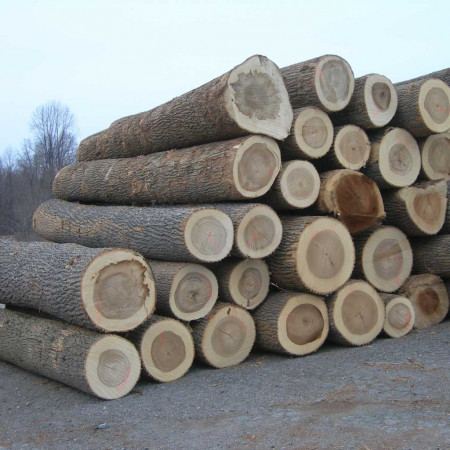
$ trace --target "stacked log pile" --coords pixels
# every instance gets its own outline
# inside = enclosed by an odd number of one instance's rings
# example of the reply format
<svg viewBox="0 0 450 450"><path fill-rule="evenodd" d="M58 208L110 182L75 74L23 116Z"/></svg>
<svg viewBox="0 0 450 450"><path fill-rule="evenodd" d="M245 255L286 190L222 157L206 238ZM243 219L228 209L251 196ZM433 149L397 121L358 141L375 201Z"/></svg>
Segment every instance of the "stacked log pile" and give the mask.
<svg viewBox="0 0 450 450"><path fill-rule="evenodd" d="M0 242L0 302L7 306L0 310L0 359L106 399L119 397L131 391L140 373L159 382L175 381L187 373L194 359L219 369L244 362L253 348L297 356L315 353L327 339L339 345L358 346L371 343L381 332L393 338L441 322L449 310L448 281L450 277L448 191L450 151L450 92L446 70L395 85L383 75L370 74L355 79L349 63L338 56L327 55L280 69L265 57L255 56L207 84L151 110L114 121L109 128L83 140L78 149L78 162L59 171L52 186L55 198L40 205L32 218L35 231L50 243Z"/></svg>

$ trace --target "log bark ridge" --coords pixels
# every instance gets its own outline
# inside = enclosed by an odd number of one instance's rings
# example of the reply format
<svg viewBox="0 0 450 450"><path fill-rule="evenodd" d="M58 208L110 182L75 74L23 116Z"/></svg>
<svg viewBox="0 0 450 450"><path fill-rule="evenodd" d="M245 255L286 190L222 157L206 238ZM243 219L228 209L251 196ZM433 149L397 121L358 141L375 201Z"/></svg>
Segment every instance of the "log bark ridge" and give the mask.
<svg viewBox="0 0 450 450"><path fill-rule="evenodd" d="M384 76L377 74L370 74L355 79L355 87L353 95L347 107L341 111L332 114L331 119L335 125L339 125L354 124L367 130L379 128L388 124L392 119L397 109L398 103L397 93L391 81Z"/></svg>
<svg viewBox="0 0 450 450"><path fill-rule="evenodd" d="M256 347L273 352L295 355L305 355L317 351L324 343L329 332L328 313L325 302L319 297L311 294L292 292L271 293L266 302L252 312L256 328Z"/></svg>
<svg viewBox="0 0 450 450"><path fill-rule="evenodd" d="M129 340L135 344L140 356L142 363L142 367L147 375L153 379L162 382L168 382L176 380L180 378L186 374L192 365L194 358L194 344L192 336L188 328L178 320L154 315L133 331L126 336Z"/></svg>
<svg viewBox="0 0 450 450"><path fill-rule="evenodd" d="M292 120L292 110L279 68L265 56L253 56L229 72L202 86L149 111L122 118L112 123L109 128L84 139L79 146L77 156L79 161L96 159L123 158L186 147L253 134L264 134L277 139L283 139L288 135Z"/></svg>
<svg viewBox="0 0 450 450"><path fill-rule="evenodd" d="M405 335L410 332L413 327L415 319L415 312L410 300L404 296L395 294L378 293L385 304L386 315L383 330L386 335L392 338L397 338Z"/></svg>
<svg viewBox="0 0 450 450"><path fill-rule="evenodd" d="M49 200L38 207L33 216L33 226L38 235L46 239L60 243L72 242L90 247L101 247L116 246L133 249L149 259L192 262L214 262L225 258L231 250L233 243L233 225L230 218L222 212L211 208L184 206L137 207L129 206L98 206L73 203L60 200Z"/></svg>
<svg viewBox="0 0 450 450"><path fill-rule="evenodd" d="M448 85L450 85L450 68L446 68L429 74L423 75L420 76L409 80L402 81L396 84L402 85L404 84L419 83L425 81L429 79L437 79L441 80L447 84Z"/></svg>
<svg viewBox="0 0 450 450"><path fill-rule="evenodd" d="M253 135L228 141L215 142L196 147L159 153L140 157L79 162L65 167L58 172L53 183L54 196L61 199L72 201L151 205L164 204L202 203L256 198L266 193L273 183L281 167L281 157L277 143L271 138Z"/></svg>
<svg viewBox="0 0 450 450"><path fill-rule="evenodd" d="M399 128L386 128L370 134L371 146L371 152L369 161L362 173L376 182L381 189L390 189L408 186L414 183L419 175L421 163L421 157L418 144L414 137L406 130Z"/></svg>
<svg viewBox="0 0 450 450"><path fill-rule="evenodd" d="M398 293L408 298L412 303L415 313L414 329L423 329L439 323L445 318L449 310L449 299L446 287L441 278L432 274L422 274L411 276L400 289Z"/></svg>
<svg viewBox="0 0 450 450"><path fill-rule="evenodd" d="M417 274L430 273L443 278L450 278L450 234L445 234L423 238L417 238L412 242L414 254L414 273Z"/></svg>
<svg viewBox="0 0 450 450"><path fill-rule="evenodd" d="M188 322L192 320L196 320L206 316L210 312L218 297L218 283L214 274L207 268L202 265L189 263L175 262L149 261L148 262L155 279L157 296L156 309L157 314L164 316L173 317Z"/></svg>
<svg viewBox="0 0 450 450"><path fill-rule="evenodd" d="M443 180L439 181L431 181L418 183L412 186L402 188L398 190L383 191L383 199L387 215L386 214L387 223L399 228L408 236L421 236L437 234L443 226L445 220L447 204L447 183Z"/></svg>
<svg viewBox="0 0 450 450"><path fill-rule="evenodd" d="M68 323L100 331L127 331L136 327L146 319L154 310L156 297L154 280L150 268L141 255L129 250L109 248L92 249L72 244L61 245L43 242L17 242L2 240L0 244L0 297L5 304L38 310Z"/></svg>
<svg viewBox="0 0 450 450"><path fill-rule="evenodd" d="M282 216L283 230L283 237L279 248L267 260L274 285L282 289L300 291L306 290L319 294L328 294L336 290L350 278L354 264L354 248L351 235L343 224L333 218L316 216Z"/></svg>
<svg viewBox="0 0 450 450"><path fill-rule="evenodd" d="M332 342L342 345L351 346L359 346L368 344L375 339L382 330L385 318L385 306L379 295L369 283L359 280L350 280L334 294L326 300L328 306L330 327L329 338Z"/></svg>
<svg viewBox="0 0 450 450"><path fill-rule="evenodd" d="M295 110L292 127L288 136L284 141L280 142L281 154L283 160L294 160L298 159L307 160L314 160L323 156L328 152L332 144L333 138L333 125L328 115L318 107L307 106Z"/></svg>
<svg viewBox="0 0 450 450"><path fill-rule="evenodd" d="M434 180L443 179L450 180L450 130L449 132L431 135L426 138L419 141L419 145L422 158L422 163L421 178L428 180Z"/></svg>
<svg viewBox="0 0 450 450"><path fill-rule="evenodd" d="M288 66L281 69L282 74L292 106L295 109L306 106L312 106L319 107L328 112L340 111L346 107L350 101L353 93L355 84L353 71L347 61L340 57L335 55L325 55L320 57Z"/></svg>
<svg viewBox="0 0 450 450"><path fill-rule="evenodd" d="M132 390L139 378L141 367L139 356L133 345L123 338L113 335L105 335L52 320L44 319L6 309L0 309L0 359L34 373L63 383L87 393L103 399L116 399L124 396Z"/></svg>
<svg viewBox="0 0 450 450"><path fill-rule="evenodd" d="M239 306L222 302L218 302L208 316L198 321L191 323L193 337L195 346L196 358L205 363L217 368L221 368L228 367L239 364L247 358L254 344L255 338L255 327L253 319L249 312Z"/></svg>

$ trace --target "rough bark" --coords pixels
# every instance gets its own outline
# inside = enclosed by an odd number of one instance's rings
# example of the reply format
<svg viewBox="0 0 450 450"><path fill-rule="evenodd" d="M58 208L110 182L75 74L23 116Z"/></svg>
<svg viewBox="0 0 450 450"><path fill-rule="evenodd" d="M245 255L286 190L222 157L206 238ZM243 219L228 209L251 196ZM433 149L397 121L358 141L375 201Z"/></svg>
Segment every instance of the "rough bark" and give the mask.
<svg viewBox="0 0 450 450"><path fill-rule="evenodd" d="M418 83L425 81L428 79L439 79L443 81L448 85L450 85L450 68L446 68L441 70L424 75L408 80L402 81L395 84L401 85L405 84Z"/></svg>
<svg viewBox="0 0 450 450"><path fill-rule="evenodd" d="M189 219L194 220L196 215L204 211L211 211L214 216L214 228L204 228L209 232L216 231L217 236L213 239L206 234L202 242L197 243L202 252L210 251L211 256L217 261L226 256L231 249L233 238L232 224L230 219L221 212L200 207L182 206L139 207L125 206L102 206L86 205L58 200L50 200L40 205L33 216L33 228L43 238L61 243L72 242L90 247L101 247L114 246L133 249L147 258L168 261L176 261L195 262L203 259L210 260L207 254L194 253L194 248L186 245L187 236L186 225ZM201 245L207 246L202 250Z"/></svg>
<svg viewBox="0 0 450 450"><path fill-rule="evenodd" d="M17 242L0 240L0 297L5 304L38 310L68 323L100 331L126 331L137 326L145 320L154 310L155 296L154 282L149 268L142 257L129 250L99 248L93 249L73 244L56 244L44 242ZM102 280L102 272L106 275L107 271L118 270L120 265L122 271L111 274L111 282L115 287L108 287L108 280ZM114 304L118 299L113 296L127 296L120 304ZM125 265L129 265L131 272L128 272Z"/></svg>
<svg viewBox="0 0 450 450"><path fill-rule="evenodd" d="M288 134L292 119L292 112L278 67L264 56L253 56L231 71L185 94L149 111L122 118L112 123L109 128L84 139L80 144L78 151L78 160L86 160L128 157L202 144L215 141L229 139L253 133L263 133L278 139L284 139Z"/></svg>
<svg viewBox="0 0 450 450"><path fill-rule="evenodd" d="M417 238L412 243L414 254L414 273L419 274L428 273L436 275L443 278L450 278L450 234L440 235L423 238Z"/></svg>
<svg viewBox="0 0 450 450"><path fill-rule="evenodd" d="M81 162L65 167L58 172L53 184L53 192L55 197L70 201L101 202L124 204L169 204L214 202L245 199L260 196L269 190L281 167L281 160L278 146L274 140L261 136L249 136L228 141L216 142L192 148L164 152L140 157Z"/></svg>
<svg viewBox="0 0 450 450"><path fill-rule="evenodd" d="M34 373L63 383L87 393L102 398L109 399L122 397L131 391L139 377L140 369L139 357L134 347L126 340L117 336L104 335L52 320L44 319L6 309L0 309L0 359ZM89 355L93 347L104 341L106 349L103 355L108 351L113 352L122 352L130 364L124 372L124 377L113 388L107 387L105 391L99 382L95 383L93 379L87 374L87 368L91 365L97 366ZM108 370L121 370L120 362L115 358ZM111 373L109 381L117 377Z"/></svg>

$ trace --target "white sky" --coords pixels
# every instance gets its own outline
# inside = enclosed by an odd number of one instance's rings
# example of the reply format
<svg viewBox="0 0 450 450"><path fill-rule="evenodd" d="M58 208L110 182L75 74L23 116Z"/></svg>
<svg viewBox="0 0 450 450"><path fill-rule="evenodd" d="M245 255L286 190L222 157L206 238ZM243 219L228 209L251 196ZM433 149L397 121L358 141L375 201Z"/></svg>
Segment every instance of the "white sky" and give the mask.
<svg viewBox="0 0 450 450"><path fill-rule="evenodd" d="M70 108L76 118L80 139L107 127L115 119L149 109L202 84L227 71L253 54L261 54L269 57L281 67L328 53L337 54L347 59L357 76L369 73L381 73L396 82L450 66L449 34L450 1L383 0L373 1L238 0L214 1L91 0L51 1L0 0L0 156L7 147L20 148L24 138L28 137L30 117L36 107L51 100L59 100Z"/></svg>

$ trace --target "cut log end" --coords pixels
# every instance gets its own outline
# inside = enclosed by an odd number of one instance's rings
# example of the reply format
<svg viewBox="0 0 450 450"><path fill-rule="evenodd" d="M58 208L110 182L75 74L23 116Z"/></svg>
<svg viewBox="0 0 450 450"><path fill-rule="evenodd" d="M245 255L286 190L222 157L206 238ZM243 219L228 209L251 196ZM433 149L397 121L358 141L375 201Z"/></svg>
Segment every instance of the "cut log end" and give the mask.
<svg viewBox="0 0 450 450"><path fill-rule="evenodd" d="M185 244L190 253L200 261L209 262L216 262L221 260L227 256L231 250L233 243L233 225L231 219L223 212L210 208L196 211L191 214L186 222L184 233Z"/></svg>
<svg viewBox="0 0 450 450"><path fill-rule="evenodd" d="M343 59L337 56L330 55L321 58L316 68L315 79L314 81L317 94L324 108L328 111L332 112L339 111L345 108L349 103L353 93L355 84L353 72L349 64Z"/></svg>
<svg viewBox="0 0 450 450"><path fill-rule="evenodd" d="M139 379L141 368L141 364L138 352L132 344L123 338L116 336L108 335L97 341L89 350L86 360L86 378L89 386L93 393L99 397L105 399L116 399L124 396L131 391Z"/></svg>
<svg viewBox="0 0 450 450"><path fill-rule="evenodd" d="M309 294L295 294L287 301L278 318L278 339L280 344L287 353L295 355L305 355L314 352L321 347L328 335L329 325L327 308L325 302L319 297Z"/></svg>
<svg viewBox="0 0 450 450"><path fill-rule="evenodd" d="M225 105L230 116L237 124L241 128L253 134L261 133L280 140L286 138L289 133L293 116L288 94L279 68L267 58L259 56L253 56L232 70L229 77L225 94Z"/></svg>
<svg viewBox="0 0 450 450"><path fill-rule="evenodd" d="M423 174L427 179L432 180L444 179L449 180L450 178L450 133L442 133L429 136L423 143L422 148L422 168Z"/></svg>
<svg viewBox="0 0 450 450"><path fill-rule="evenodd" d="M420 89L419 98L419 109L424 122L431 132L436 133L442 133L450 129L450 87L440 79L429 79L423 83Z"/></svg>
<svg viewBox="0 0 450 450"><path fill-rule="evenodd" d="M362 268L365 278L376 288L385 292L392 292L398 289L410 275L413 262L413 256L411 247L407 237L403 232L394 227L382 227L372 233L365 245L362 252Z"/></svg>
<svg viewBox="0 0 450 450"><path fill-rule="evenodd" d="M333 125L328 115L318 108L312 107L306 107L301 109L297 116L293 127L295 140L297 145L300 150L298 156L300 158L305 157L309 159L316 159L325 155L329 150L332 144L333 138Z"/></svg>
<svg viewBox="0 0 450 450"><path fill-rule="evenodd" d="M212 366L218 368L229 367L240 363L247 358L253 346L255 339L255 326L252 316L247 311L240 307L229 304L221 303L214 312L212 317L207 317L208 322L204 331L201 341L202 352L206 362Z"/></svg>
<svg viewBox="0 0 450 450"><path fill-rule="evenodd" d="M240 306L248 310L252 310L258 306L264 301L268 294L270 285L270 274L266 263L261 260L249 260L240 261L232 270L229 281L229 290L234 302Z"/></svg>
<svg viewBox="0 0 450 450"><path fill-rule="evenodd" d="M365 165L369 158L371 147L369 139L363 129L354 125L344 125L339 131L336 136L334 144L334 152L336 157L342 168L358 170Z"/></svg>
<svg viewBox="0 0 450 450"><path fill-rule="evenodd" d="M83 302L87 313L95 325L103 330L111 332L122 332L130 330L141 324L155 309L156 296L155 283L150 268L142 256L131 251L118 249L113 249L100 253L87 267L83 277L81 289Z"/></svg>
<svg viewBox="0 0 450 450"><path fill-rule="evenodd" d="M244 216L239 225L237 231L236 244L241 254L246 257L254 259L267 257L276 250L280 243L282 236L282 225L278 216L274 210L268 206L264 205L258 205L253 208Z"/></svg>
<svg viewBox="0 0 450 450"><path fill-rule="evenodd" d="M196 264L186 264L178 271L173 280L170 291L169 303L172 312L178 319L186 321L196 320L206 316L210 312L216 301L218 296L218 285L216 277L210 270L203 266Z"/></svg>
<svg viewBox="0 0 450 450"><path fill-rule="evenodd" d="M375 127L383 127L391 121L395 114L398 104L398 98L395 88L389 79L381 75L375 74L367 76L364 88L364 95L367 112L369 119Z"/></svg>
<svg viewBox="0 0 450 450"><path fill-rule="evenodd" d="M187 373L193 362L194 356L194 344L192 336L190 332L185 325L174 319L165 318L150 325L143 335L140 348L143 367L147 374L154 379L163 382L169 382L180 378Z"/></svg>
<svg viewBox="0 0 450 450"><path fill-rule="evenodd" d="M405 335L410 332L413 327L415 319L415 314L414 309L409 299L403 296L388 296L385 301L386 305L386 315L383 330L387 335L393 338L397 338ZM383 299L385 298L383 294L379 294Z"/></svg>
<svg viewBox="0 0 450 450"><path fill-rule="evenodd" d="M353 270L355 258L354 247L351 236L346 228L338 220L322 217L307 225L301 234L298 245L297 258L297 272L304 285L313 292L321 294L328 294L336 290L349 279Z"/></svg>
<svg viewBox="0 0 450 450"><path fill-rule="evenodd" d="M332 323L333 331L332 339L339 343L345 343L346 345L357 346L368 344L378 336L382 329L385 318L385 308L383 302L378 294L375 290L369 283L362 281L350 282L339 290L336 294L332 310L332 317L330 317L330 323Z"/></svg>

